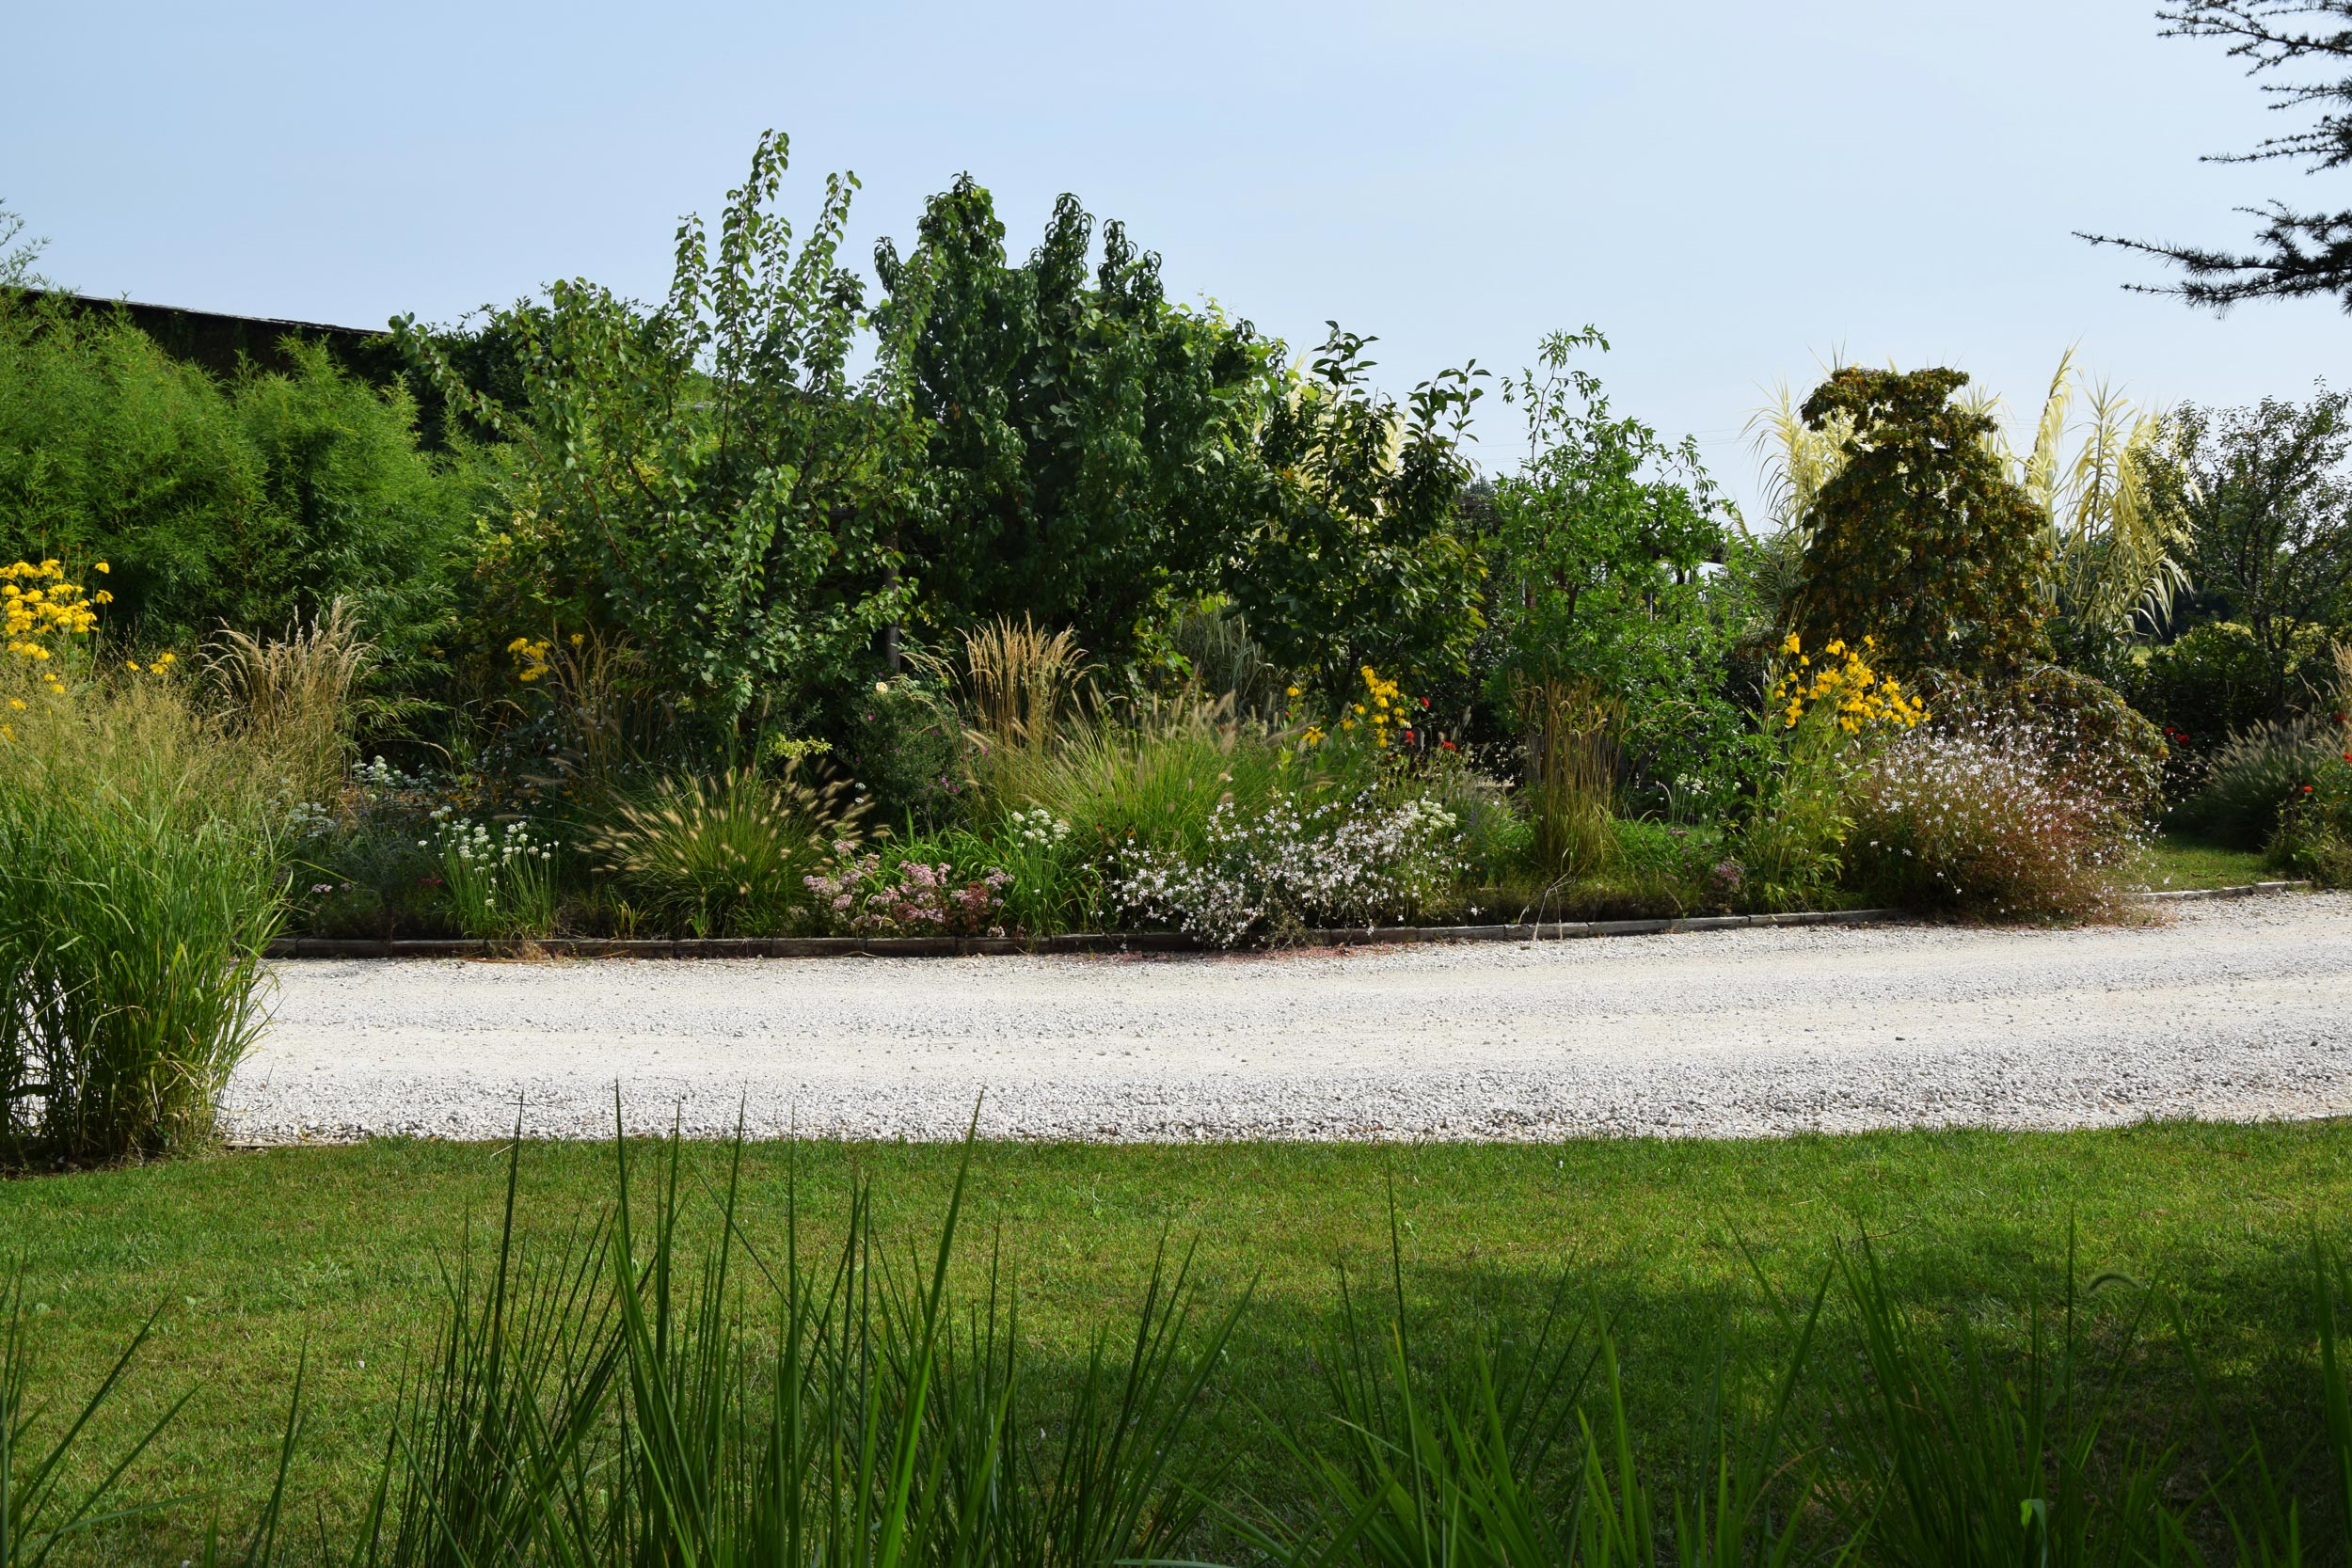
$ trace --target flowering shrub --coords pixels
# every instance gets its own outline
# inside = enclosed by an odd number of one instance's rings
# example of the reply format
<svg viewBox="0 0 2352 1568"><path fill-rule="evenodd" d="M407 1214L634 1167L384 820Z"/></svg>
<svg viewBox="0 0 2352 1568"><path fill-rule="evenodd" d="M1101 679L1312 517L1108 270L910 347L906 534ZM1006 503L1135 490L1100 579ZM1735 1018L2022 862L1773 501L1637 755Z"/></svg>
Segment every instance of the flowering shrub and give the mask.
<svg viewBox="0 0 2352 1568"><path fill-rule="evenodd" d="M1404 695L1399 681L1380 676L1374 666L1367 664L1359 669L1364 691L1361 699L1343 704L1340 712L1327 727L1323 722L1303 722L1299 743L1308 750L1324 745L1334 732L1369 738L1378 750L1387 751L1396 741L1410 747L1418 738L1413 718L1416 708L1427 709L1429 700ZM1303 689L1294 684L1287 689L1289 722L1300 726L1305 715Z"/></svg>
<svg viewBox="0 0 2352 1568"><path fill-rule="evenodd" d="M1011 812L998 832L984 843L981 859L992 867L1009 874L1005 892L1005 912L1012 924L1030 933L1051 929L1071 914L1090 912L1100 878L1074 838L1072 822L1041 807Z"/></svg>
<svg viewBox="0 0 2352 1568"><path fill-rule="evenodd" d="M909 859L888 862L880 853L858 854L852 843L836 844L836 862L829 870L804 878L806 887L815 895L830 926L848 935L1001 935L1002 893L1013 879L1002 869L993 869L977 878L961 878L950 863Z"/></svg>
<svg viewBox="0 0 2352 1568"><path fill-rule="evenodd" d="M89 636L97 623L96 608L111 601L111 594L102 589L94 597L87 594L81 585L67 580L59 562L54 559L36 563L20 561L0 567L0 632L8 654L30 664L49 693L61 697L65 690L54 663L56 655L74 639ZM0 721L0 738L14 739L13 728ZM24 699L10 697L11 711L24 711ZM103 560L94 568L103 575L111 569Z"/></svg>
<svg viewBox="0 0 2352 1568"><path fill-rule="evenodd" d="M2337 740L2343 750L2312 766L2309 777L2293 790L2267 848L2274 865L2325 886L2352 886L2352 726L2338 719Z"/></svg>
<svg viewBox="0 0 2352 1568"><path fill-rule="evenodd" d="M1789 632L1780 649L1788 663L1773 690L1772 705L1781 713L1784 728L1797 728L1807 713L1827 709L1825 720L1846 735L1857 735L1868 728L1909 729L1926 718L1925 706L1894 678L1882 675L1868 661L1876 647L1875 639L1867 635L1859 647L1836 638L1825 644L1820 667L1804 649L1800 633Z"/></svg>
<svg viewBox="0 0 2352 1568"><path fill-rule="evenodd" d="M2119 906L2141 846L2139 832L2117 811L2115 800L2058 761L2048 733L2019 721L1977 720L1965 725L1915 728L1876 750L1859 766L1850 786L1849 880L1875 900L1914 909L2007 918L2088 918L2110 913Z"/></svg>
<svg viewBox="0 0 2352 1568"><path fill-rule="evenodd" d="M1120 906L1147 922L1170 926L1229 948L1255 936L1279 936L1310 925L1365 926L1405 922L1446 895L1461 869L1456 818L1442 806L1421 797L1391 804L1367 790L1353 797L1306 806L1297 797L1277 792L1261 813L1245 814L1225 801L1210 816L1203 851L1193 857L1142 849L1133 854L1115 879L1113 895Z"/></svg>
<svg viewBox="0 0 2352 1568"><path fill-rule="evenodd" d="M404 772L380 756L356 766L340 798L327 803L281 798L289 864L290 923L306 934L333 937L444 935L455 927L437 837L455 792L431 779Z"/></svg>
<svg viewBox="0 0 2352 1568"><path fill-rule="evenodd" d="M1760 780L1754 803L1718 883L1724 895L1764 909L1815 907L1832 895L1846 869L1845 847L1854 824L1848 794L1856 768L1889 737L1914 733L1928 716L1923 703L1894 679L1881 675L1869 661L1876 644L1867 636L1859 648L1836 638L1823 645L1824 661L1817 670L1798 633L1791 632L1781 645L1782 672L1774 682L1761 729L1776 749L1775 766Z"/></svg>
<svg viewBox="0 0 2352 1568"><path fill-rule="evenodd" d="M2160 804L2169 750L2159 728L2131 707L2115 689L2090 676L2055 665L2035 665L1997 682L1976 682L1945 671L1923 672L1922 684L1936 723L1954 730L1972 726L2028 730L2038 736L2046 762L2077 788L2109 801L2120 832L2136 832L2153 817Z"/></svg>

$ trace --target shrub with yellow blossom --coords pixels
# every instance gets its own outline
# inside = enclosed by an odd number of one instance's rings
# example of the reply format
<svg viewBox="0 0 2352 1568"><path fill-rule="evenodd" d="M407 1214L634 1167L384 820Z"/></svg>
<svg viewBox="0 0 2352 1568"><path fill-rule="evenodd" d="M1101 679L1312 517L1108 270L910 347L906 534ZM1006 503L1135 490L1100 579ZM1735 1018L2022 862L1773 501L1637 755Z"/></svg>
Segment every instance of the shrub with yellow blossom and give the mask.
<svg viewBox="0 0 2352 1568"><path fill-rule="evenodd" d="M1837 638L1826 643L1820 666L1804 649L1800 633L1790 632L1780 648L1788 663L1773 690L1773 705L1787 728L1795 728L1808 713L1825 711L1838 729L1851 736L1872 728L1911 729L1927 717L1923 703L1895 679L1879 673L1870 661L1876 650L1875 639L1866 636L1859 647Z"/></svg>
<svg viewBox="0 0 2352 1568"><path fill-rule="evenodd" d="M1409 744L1416 733L1408 718L1416 700L1404 695L1398 680L1380 676L1373 665L1361 665L1359 674L1364 689L1361 699L1344 704L1334 724L1339 733L1371 739L1379 750L1389 750L1398 739ZM1301 745L1311 750L1330 738L1331 729L1319 721L1305 723L1300 734ZM1299 723L1303 715L1301 687L1288 687L1291 722Z"/></svg>
<svg viewBox="0 0 2352 1568"><path fill-rule="evenodd" d="M552 639L517 637L506 646L506 651L515 660L516 667L516 678L522 683L531 683L545 677L551 668L548 658ZM576 635L573 641L577 643L580 640Z"/></svg>
<svg viewBox="0 0 2352 1568"><path fill-rule="evenodd" d="M62 684L55 666L56 656L75 639L88 636L97 625L97 607L111 602L112 594L102 590L93 597L79 584L69 580L59 562L52 558L37 564L20 560L0 569L0 632L4 632L8 653L33 665L47 688L62 695ZM94 568L103 576L110 568L103 561Z"/></svg>

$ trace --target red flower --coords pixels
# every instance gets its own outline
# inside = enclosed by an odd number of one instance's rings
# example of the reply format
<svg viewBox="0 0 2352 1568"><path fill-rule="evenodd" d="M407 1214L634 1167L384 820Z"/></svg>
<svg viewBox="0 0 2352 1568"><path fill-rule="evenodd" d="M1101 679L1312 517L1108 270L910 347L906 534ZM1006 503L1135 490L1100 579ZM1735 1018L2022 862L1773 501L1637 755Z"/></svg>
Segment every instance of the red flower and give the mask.
<svg viewBox="0 0 2352 1568"><path fill-rule="evenodd" d="M2313 792L2313 785L2307 784L2302 786L2302 793L2308 794Z"/></svg>
<svg viewBox="0 0 2352 1568"><path fill-rule="evenodd" d="M1453 741L1441 739L1438 743L1439 749L1447 751L1454 751L1457 749ZM2352 761L2352 755L2347 755L2346 761Z"/></svg>

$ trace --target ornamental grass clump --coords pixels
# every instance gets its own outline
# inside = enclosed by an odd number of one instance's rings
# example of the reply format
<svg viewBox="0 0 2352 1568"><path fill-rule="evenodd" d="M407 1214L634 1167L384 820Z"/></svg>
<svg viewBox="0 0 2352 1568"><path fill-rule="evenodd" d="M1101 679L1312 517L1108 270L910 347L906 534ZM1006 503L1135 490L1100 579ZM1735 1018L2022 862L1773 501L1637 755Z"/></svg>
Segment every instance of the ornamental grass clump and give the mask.
<svg viewBox="0 0 2352 1568"><path fill-rule="evenodd" d="M1255 810L1304 771L1321 779L1350 760L1316 748L1310 769L1262 725L1234 721L1228 703L1183 697L1141 705L1119 718L1104 715L1065 726L1059 743L1050 749L997 748L976 758L976 776L984 799L1006 812L1041 810L1069 826L1072 842L1093 854L1136 847L1188 854L1202 847L1213 813L1227 800L1243 811Z"/></svg>
<svg viewBox="0 0 2352 1568"><path fill-rule="evenodd" d="M992 745L1041 749L1052 746L1066 717L1078 706L1081 687L1092 669L1068 629L1047 634L1025 615L1018 625L1004 616L964 633L963 694L974 717L977 735Z"/></svg>
<svg viewBox="0 0 2352 1568"><path fill-rule="evenodd" d="M287 790L303 800L327 799L339 788L347 762L352 689L373 657L373 646L360 637L355 606L339 596L306 627L296 623L281 638L265 640L227 628L205 649L205 673L224 696L237 724L250 734L257 748L278 759Z"/></svg>
<svg viewBox="0 0 2352 1568"><path fill-rule="evenodd" d="M100 671L87 646L0 667L0 700L8 717L0 743L0 1164L108 1162L189 1149L210 1139L220 1092L263 1023L262 951L281 919L274 760L204 712L163 660Z"/></svg>
<svg viewBox="0 0 2352 1568"><path fill-rule="evenodd" d="M2265 722L2233 735L2211 755L2194 790L2169 816L2168 825L2179 832L2228 847L2250 850L2264 847L2278 831L2284 812L2321 766L2343 751L2342 729L2328 713L2312 713L2281 722Z"/></svg>
<svg viewBox="0 0 2352 1568"><path fill-rule="evenodd" d="M801 919L810 899L804 879L834 859L843 842L854 845L865 808L839 781L818 785L799 779L797 761L787 761L779 778L747 767L734 768L715 779L673 776L640 800L620 801L612 817L591 836L588 847L629 898L648 912L696 937L777 935Z"/></svg>

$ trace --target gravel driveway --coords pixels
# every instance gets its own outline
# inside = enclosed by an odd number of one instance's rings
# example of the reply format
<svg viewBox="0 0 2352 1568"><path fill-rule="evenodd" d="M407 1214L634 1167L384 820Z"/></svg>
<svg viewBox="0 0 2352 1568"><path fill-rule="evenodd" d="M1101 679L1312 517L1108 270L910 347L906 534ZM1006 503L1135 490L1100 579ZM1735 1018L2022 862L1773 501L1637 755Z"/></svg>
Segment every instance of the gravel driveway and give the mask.
<svg viewBox="0 0 2352 1568"><path fill-rule="evenodd" d="M1433 946L1244 957L508 962L308 960L278 965L276 1022L228 1096L232 1135L254 1142L398 1133L491 1139L513 1128L518 1100L530 1132L568 1137L609 1134L617 1081L632 1129L724 1132L741 1109L753 1132L936 1139L959 1135L983 1089L982 1129L993 1135L1090 1139L1348 1138L1541 1139L1581 1133L1744 1135L1912 1126L2081 1127L2170 1116L2246 1119L2352 1114L2352 895L2323 894L2182 904L2149 927L2046 932L1897 927L1752 930L1518 945Z"/></svg>

